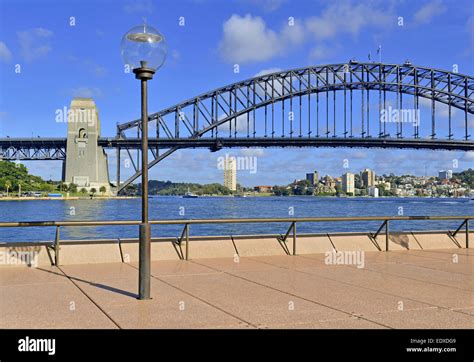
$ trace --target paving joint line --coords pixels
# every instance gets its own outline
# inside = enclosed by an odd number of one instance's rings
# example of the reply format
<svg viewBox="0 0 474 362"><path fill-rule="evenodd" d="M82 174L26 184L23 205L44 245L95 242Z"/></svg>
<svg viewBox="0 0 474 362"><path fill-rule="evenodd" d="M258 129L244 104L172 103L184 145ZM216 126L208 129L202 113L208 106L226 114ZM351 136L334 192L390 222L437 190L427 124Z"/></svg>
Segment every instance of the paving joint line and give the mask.
<svg viewBox="0 0 474 362"><path fill-rule="evenodd" d="M118 329L122 329L120 325L97 303L74 281L58 266L56 266L65 277L74 285L78 289L106 316L113 324L117 326Z"/></svg>
<svg viewBox="0 0 474 362"><path fill-rule="evenodd" d="M363 269L365 270L376 273L383 274L405 279L410 280L426 283L438 286L446 287L468 292L474 292L474 290L465 289L453 286L427 281L422 280L405 276L398 275L394 273L391 273L372 269L366 268ZM320 260L318 259L310 258L303 255L298 255L298 256L308 260ZM403 265L403 263L393 262L390 263L393 264ZM356 268L355 266L349 265L344 265L351 268ZM446 273L450 273L449 272L438 270L438 271Z"/></svg>
<svg viewBox="0 0 474 362"><path fill-rule="evenodd" d="M334 307L329 306L319 302L285 291L279 289L274 287L239 276L226 271L219 270L209 266L201 264L193 260L189 260L189 261L198 265L203 266L219 271L223 272L223 273L242 280L261 286L265 288L271 289L290 296L321 306L328 308L347 315L351 317L354 317L365 320L389 329L393 329L393 327L388 326L381 323L370 320L364 317L359 316L350 312L347 312Z"/></svg>
<svg viewBox="0 0 474 362"><path fill-rule="evenodd" d="M193 295L193 294L162 279L152 274L151 273L151 277L169 286L198 300L213 308L218 310L246 324L255 328L259 327L255 325L219 307L214 305L211 303L197 296ZM124 263L134 269L138 270L138 268L130 264L126 263Z"/></svg>
<svg viewBox="0 0 474 362"><path fill-rule="evenodd" d="M434 307L445 310L452 311L451 307L447 307L441 306L427 302L420 301L416 299L413 299L409 297L403 297L397 294L393 294L378 290L346 282L339 280L321 276L318 275L297 270L292 271L297 272L307 275L319 278L337 282L348 285L354 287L360 288L394 297L428 305ZM260 261L255 261L257 262L278 267L282 269L290 271L290 269L283 267L277 266L273 264L267 263ZM459 312L457 313L468 314L463 312Z"/></svg>

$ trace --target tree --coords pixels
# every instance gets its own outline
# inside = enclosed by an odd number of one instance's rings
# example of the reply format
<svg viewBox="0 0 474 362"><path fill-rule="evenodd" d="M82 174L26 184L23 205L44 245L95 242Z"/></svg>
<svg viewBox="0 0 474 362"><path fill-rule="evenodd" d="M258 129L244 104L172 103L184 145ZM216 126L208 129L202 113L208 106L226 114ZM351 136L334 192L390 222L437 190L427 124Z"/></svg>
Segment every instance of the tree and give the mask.
<svg viewBox="0 0 474 362"><path fill-rule="evenodd" d="M77 193L78 188L76 184L72 183L70 183L69 186L68 191L72 193Z"/></svg>
<svg viewBox="0 0 474 362"><path fill-rule="evenodd" d="M273 189L273 194L276 196L288 196L290 192L289 191L286 187L282 186L274 186Z"/></svg>
<svg viewBox="0 0 474 362"><path fill-rule="evenodd" d="M9 189L12 185L12 184L10 180L6 180L4 185L6 189L7 193L7 198L9 193Z"/></svg>
<svg viewBox="0 0 474 362"><path fill-rule="evenodd" d="M20 182L22 183L22 190L27 191L35 191L39 189L45 183L40 177L34 176L29 174L27 168L23 164L6 161L0 161L0 188L6 190L6 182L9 181L9 190L17 189Z"/></svg>
<svg viewBox="0 0 474 362"><path fill-rule="evenodd" d="M97 191L95 188L91 188L90 191L92 196L95 196L93 195L98 192Z"/></svg>
<svg viewBox="0 0 474 362"><path fill-rule="evenodd" d="M87 193L87 189L85 188L81 188L80 191L81 194L84 195Z"/></svg>
<svg viewBox="0 0 474 362"><path fill-rule="evenodd" d="M105 186L101 186L99 190L99 192L103 195L107 190Z"/></svg>
<svg viewBox="0 0 474 362"><path fill-rule="evenodd" d="M58 186L58 190L61 191L67 191L67 187L66 183L62 182L60 182Z"/></svg>

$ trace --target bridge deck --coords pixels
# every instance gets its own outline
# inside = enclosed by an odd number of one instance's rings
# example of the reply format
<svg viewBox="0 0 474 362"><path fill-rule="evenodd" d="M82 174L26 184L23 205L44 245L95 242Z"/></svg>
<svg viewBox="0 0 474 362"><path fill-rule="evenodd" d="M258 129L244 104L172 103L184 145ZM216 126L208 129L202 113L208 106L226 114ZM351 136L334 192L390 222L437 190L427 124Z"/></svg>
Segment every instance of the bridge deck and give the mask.
<svg viewBox="0 0 474 362"><path fill-rule="evenodd" d="M152 300L142 301L135 300L138 275L135 263L117 263L30 268L22 267L5 267L0 274L0 328L470 328L474 325L473 278L474 251L470 249L437 249L365 253L365 268L353 266L325 265L323 253L300 256L241 257L239 264L230 258L201 259L193 261L156 261L152 263ZM458 255L458 263L453 263L453 253Z"/></svg>

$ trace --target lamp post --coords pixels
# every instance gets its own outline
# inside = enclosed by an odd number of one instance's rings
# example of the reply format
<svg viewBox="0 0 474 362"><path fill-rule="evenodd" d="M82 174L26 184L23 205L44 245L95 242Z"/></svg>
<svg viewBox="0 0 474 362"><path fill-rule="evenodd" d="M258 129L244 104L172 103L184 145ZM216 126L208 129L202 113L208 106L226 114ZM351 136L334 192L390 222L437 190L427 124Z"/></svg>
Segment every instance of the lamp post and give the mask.
<svg viewBox="0 0 474 362"><path fill-rule="evenodd" d="M122 56L125 64L133 70L135 77L141 81L141 99L142 169L141 191L142 201L142 219L139 228L139 299L143 300L150 299L150 251L151 247L150 242L150 227L148 213L148 131L147 82L152 79L155 73L165 62L167 53L167 45L164 37L159 31L154 28L144 24L133 28L126 33L122 38L121 49Z"/></svg>

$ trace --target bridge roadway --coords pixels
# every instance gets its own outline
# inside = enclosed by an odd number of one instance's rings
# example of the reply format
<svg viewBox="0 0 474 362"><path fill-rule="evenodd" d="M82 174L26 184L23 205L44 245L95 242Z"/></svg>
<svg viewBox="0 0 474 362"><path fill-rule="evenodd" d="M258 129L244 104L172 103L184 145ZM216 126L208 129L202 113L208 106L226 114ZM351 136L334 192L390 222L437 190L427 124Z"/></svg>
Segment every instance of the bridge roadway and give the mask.
<svg viewBox="0 0 474 362"><path fill-rule="evenodd" d="M304 137L286 138L274 137L214 138L202 138L161 139L149 138L149 147L165 149L173 147L184 148L208 148L215 151L225 147L229 148L260 147L343 147L366 148L430 149L447 150L474 151L474 141L468 141L443 139L419 138L410 139L406 138L370 137L363 138L349 137L316 137L312 138ZM66 147L66 138L51 138L0 138L0 154L5 159L37 160L58 159L64 159ZM105 148L141 149L141 139L137 138L120 139L104 137L99 139L98 144ZM38 155L37 150L52 151L56 150L60 151L54 158L47 152Z"/></svg>

